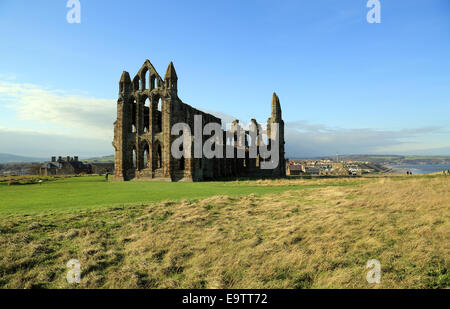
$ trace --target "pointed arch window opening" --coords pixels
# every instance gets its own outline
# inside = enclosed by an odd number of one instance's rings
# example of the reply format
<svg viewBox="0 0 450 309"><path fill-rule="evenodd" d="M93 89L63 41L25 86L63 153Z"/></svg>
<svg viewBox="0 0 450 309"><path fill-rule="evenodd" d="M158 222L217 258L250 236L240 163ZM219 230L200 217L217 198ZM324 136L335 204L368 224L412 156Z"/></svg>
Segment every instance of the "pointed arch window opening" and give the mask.
<svg viewBox="0 0 450 309"><path fill-rule="evenodd" d="M151 99L147 98L144 103L144 127L143 129L144 133L149 133L150 131L150 111L151 105L150 100Z"/></svg>
<svg viewBox="0 0 450 309"><path fill-rule="evenodd" d="M152 90L158 88L157 81L157 79L155 75L152 75L150 81L150 89Z"/></svg>
<svg viewBox="0 0 450 309"><path fill-rule="evenodd" d="M146 144L144 148L144 169L150 168L150 148L148 144Z"/></svg>
<svg viewBox="0 0 450 309"><path fill-rule="evenodd" d="M183 171L185 170L185 164L184 149L183 145L181 145L180 150L181 152L182 150L183 154L181 158L180 157L180 162L179 169Z"/></svg>
<svg viewBox="0 0 450 309"><path fill-rule="evenodd" d="M147 89L146 84L149 80L150 82L150 70L146 69L145 70L145 71L143 75L142 86L143 89L141 90L145 90ZM151 87L147 88L150 89L150 88Z"/></svg>
<svg viewBox="0 0 450 309"><path fill-rule="evenodd" d="M133 99L132 106L132 118L131 129L131 133L136 133L137 131L136 125L137 113L137 106L136 99Z"/></svg>
<svg viewBox="0 0 450 309"><path fill-rule="evenodd" d="M132 159L133 169L136 170L137 168L137 154L136 149L137 148L133 147L132 155Z"/></svg>
<svg viewBox="0 0 450 309"><path fill-rule="evenodd" d="M159 143L157 147L156 159L157 167L158 169L162 168L162 151L161 146Z"/></svg>
<svg viewBox="0 0 450 309"><path fill-rule="evenodd" d="M162 120L163 116L162 109L162 99L160 98L158 98L156 104L156 109L155 122L156 120L155 127L155 132L156 134L162 132Z"/></svg>

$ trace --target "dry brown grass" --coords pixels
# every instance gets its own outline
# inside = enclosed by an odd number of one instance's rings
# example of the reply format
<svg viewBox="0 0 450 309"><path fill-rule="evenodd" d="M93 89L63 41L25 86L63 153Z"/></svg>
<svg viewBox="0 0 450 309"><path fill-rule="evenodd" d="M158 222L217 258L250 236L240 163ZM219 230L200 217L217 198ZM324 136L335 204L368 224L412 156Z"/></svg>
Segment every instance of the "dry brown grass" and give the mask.
<svg viewBox="0 0 450 309"><path fill-rule="evenodd" d="M295 177L276 179L265 179L252 181L250 180L242 180L236 182L242 182L248 184L253 184L261 186L289 186L310 185L312 184L320 186L320 185L335 184L337 183L342 184L363 183L367 182L372 179L368 177L320 177L316 176L312 177Z"/></svg>
<svg viewBox="0 0 450 309"><path fill-rule="evenodd" d="M39 182L40 180L44 181L42 182L53 181L57 179L61 179L75 177L80 177L78 176L74 176L70 175L64 176L66 175L52 176L43 176L35 175L19 176L7 175L9 176L1 175L0 176L0 185L4 183L5 183L9 185L22 185L35 184Z"/></svg>
<svg viewBox="0 0 450 309"><path fill-rule="evenodd" d="M83 274L80 288L373 288L448 288L450 284L449 274L450 200L450 177L412 177L372 179L357 186L324 187L288 191L282 194L238 197L219 196L197 201L167 202L151 205L64 214L31 216L15 215L1 219L0 242L0 286L17 288L42 287L70 287L65 280L67 261L74 258L81 261ZM375 258L382 263L381 285L369 285L366 280L366 261ZM294 180L260 181L259 185L288 185L309 180ZM337 181L324 179L320 182Z"/></svg>

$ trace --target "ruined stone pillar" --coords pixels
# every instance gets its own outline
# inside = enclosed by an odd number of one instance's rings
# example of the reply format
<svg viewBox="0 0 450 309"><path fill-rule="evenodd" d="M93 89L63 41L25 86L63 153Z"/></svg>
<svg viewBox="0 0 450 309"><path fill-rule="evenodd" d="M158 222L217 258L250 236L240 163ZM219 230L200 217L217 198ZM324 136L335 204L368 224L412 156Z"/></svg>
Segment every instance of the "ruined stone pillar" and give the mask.
<svg viewBox="0 0 450 309"><path fill-rule="evenodd" d="M172 173L171 150L172 139L171 132L171 106L172 106L170 98L164 98L162 101L162 127L163 141L163 145L161 145L162 149L162 161L164 177L170 178Z"/></svg>

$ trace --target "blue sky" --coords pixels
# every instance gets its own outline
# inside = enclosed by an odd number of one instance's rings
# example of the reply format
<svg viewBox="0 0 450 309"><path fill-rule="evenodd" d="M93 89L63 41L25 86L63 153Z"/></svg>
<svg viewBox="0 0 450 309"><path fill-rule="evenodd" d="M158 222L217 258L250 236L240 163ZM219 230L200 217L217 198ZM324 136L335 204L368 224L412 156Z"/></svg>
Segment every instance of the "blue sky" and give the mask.
<svg viewBox="0 0 450 309"><path fill-rule="evenodd" d="M288 156L330 155L336 153L450 154L450 0L381 0L381 24L369 24L366 20L367 13L366 0L250 1L127 1L81 0L81 24L69 24L66 20L66 0L31 1L21 0L0 0L0 153L40 156L75 154L86 156L112 153L112 124L114 120L119 78L124 69L134 76L147 57L162 76L170 61L174 62L179 78L179 96L183 101L200 109L228 114L245 121L254 118L263 123L269 117L272 92L276 91L280 98L287 127Z"/></svg>

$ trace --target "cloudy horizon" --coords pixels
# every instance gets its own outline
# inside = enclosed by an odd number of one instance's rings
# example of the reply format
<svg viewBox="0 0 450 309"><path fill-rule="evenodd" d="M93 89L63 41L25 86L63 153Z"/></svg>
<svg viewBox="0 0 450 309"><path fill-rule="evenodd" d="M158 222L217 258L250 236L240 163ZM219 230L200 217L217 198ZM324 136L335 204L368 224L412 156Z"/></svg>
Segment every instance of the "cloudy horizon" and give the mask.
<svg viewBox="0 0 450 309"><path fill-rule="evenodd" d="M95 98L78 93L71 93L66 91L45 88L35 84L24 84L9 80L0 80L0 96L3 102L10 102L4 105L17 115L13 125L0 127L1 153L33 157L47 157L57 154L78 155L83 158L110 155L114 152L111 143L113 139L113 125L116 114L116 101L111 99ZM412 154L433 155L449 155L450 147L421 148L423 144L417 143L414 139L426 138L450 134L444 127L432 126L395 130L379 130L368 128L349 128L331 127L324 124L311 122L307 120L285 122L286 157L308 157L331 156L337 153L344 154L387 154L408 155ZM239 118L225 113L206 110L222 119L225 124ZM264 119L259 119L259 123L265 123ZM249 121L240 119L244 123Z"/></svg>

